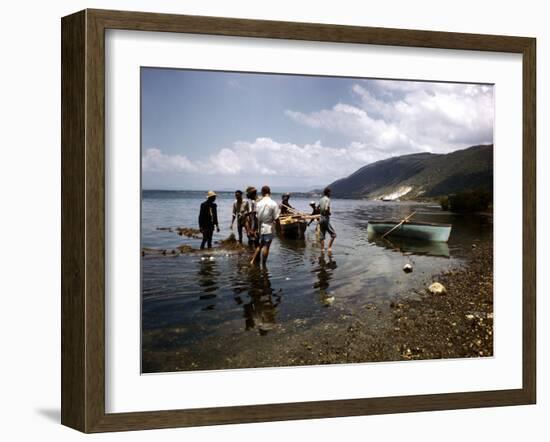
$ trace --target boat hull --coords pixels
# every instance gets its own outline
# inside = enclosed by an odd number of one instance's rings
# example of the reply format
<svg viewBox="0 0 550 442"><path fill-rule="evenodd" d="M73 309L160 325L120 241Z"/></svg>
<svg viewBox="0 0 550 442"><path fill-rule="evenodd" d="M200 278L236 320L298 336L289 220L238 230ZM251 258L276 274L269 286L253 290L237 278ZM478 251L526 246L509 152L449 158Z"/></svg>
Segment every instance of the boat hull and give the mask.
<svg viewBox="0 0 550 442"><path fill-rule="evenodd" d="M283 238L290 239L305 239L305 232L307 228L307 221L286 219L282 217L276 224L278 234Z"/></svg>
<svg viewBox="0 0 550 442"><path fill-rule="evenodd" d="M447 242L451 232L452 226L447 224L436 224L413 222L406 222L401 225L391 232L387 237L394 237L411 238L421 240L440 242ZM367 233L382 235L389 231L401 221L369 221L367 228Z"/></svg>
<svg viewBox="0 0 550 442"><path fill-rule="evenodd" d="M399 251L406 254L432 256L439 257L450 258L450 250L447 242L437 241L429 241L411 238L395 237L388 238L389 236L382 238L381 235L374 233L368 233L368 239L371 244L376 244L377 246L392 250Z"/></svg>

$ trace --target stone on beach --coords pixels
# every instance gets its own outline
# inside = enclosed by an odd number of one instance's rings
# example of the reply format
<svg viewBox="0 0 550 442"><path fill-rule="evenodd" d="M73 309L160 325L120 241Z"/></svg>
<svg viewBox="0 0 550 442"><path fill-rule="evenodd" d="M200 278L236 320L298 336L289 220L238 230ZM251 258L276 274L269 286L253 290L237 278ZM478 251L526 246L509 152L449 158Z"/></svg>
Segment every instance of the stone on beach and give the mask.
<svg viewBox="0 0 550 442"><path fill-rule="evenodd" d="M405 273L409 273L413 271L413 268L411 264L408 263L404 265L403 270Z"/></svg>
<svg viewBox="0 0 550 442"><path fill-rule="evenodd" d="M447 293L446 289L442 284L438 282L435 282L430 285L428 289L431 294L436 295L443 295Z"/></svg>

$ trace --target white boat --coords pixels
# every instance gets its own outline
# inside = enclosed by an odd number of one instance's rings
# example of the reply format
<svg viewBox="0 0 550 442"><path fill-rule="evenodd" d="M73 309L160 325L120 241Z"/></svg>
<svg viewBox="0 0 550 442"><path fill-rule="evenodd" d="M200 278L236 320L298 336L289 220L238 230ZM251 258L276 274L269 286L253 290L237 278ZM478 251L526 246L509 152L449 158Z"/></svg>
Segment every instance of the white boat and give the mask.
<svg viewBox="0 0 550 442"><path fill-rule="evenodd" d="M396 237L411 238L430 241L447 242L451 232L452 224L441 224L412 221L406 221L388 234L388 237ZM367 231L368 234L377 234L382 235L389 231L401 222L400 220L372 220L368 222Z"/></svg>

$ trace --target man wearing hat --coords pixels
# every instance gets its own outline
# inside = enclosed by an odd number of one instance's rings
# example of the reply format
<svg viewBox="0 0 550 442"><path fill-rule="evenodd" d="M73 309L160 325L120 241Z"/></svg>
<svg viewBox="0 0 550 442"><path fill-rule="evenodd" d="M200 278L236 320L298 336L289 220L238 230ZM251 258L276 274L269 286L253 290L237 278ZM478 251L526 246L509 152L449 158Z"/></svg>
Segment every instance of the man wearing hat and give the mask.
<svg viewBox="0 0 550 442"><path fill-rule="evenodd" d="M293 213L293 207L289 204L290 193L287 192L282 194L282 202L280 206L280 214L283 215L289 214Z"/></svg>
<svg viewBox="0 0 550 442"><path fill-rule="evenodd" d="M200 248L203 249L207 243L209 250L212 246L212 240L214 229L215 227L218 233L220 230L218 225L217 208L215 201L217 194L211 190L207 194L207 199L200 205L199 222L199 227L203 237Z"/></svg>

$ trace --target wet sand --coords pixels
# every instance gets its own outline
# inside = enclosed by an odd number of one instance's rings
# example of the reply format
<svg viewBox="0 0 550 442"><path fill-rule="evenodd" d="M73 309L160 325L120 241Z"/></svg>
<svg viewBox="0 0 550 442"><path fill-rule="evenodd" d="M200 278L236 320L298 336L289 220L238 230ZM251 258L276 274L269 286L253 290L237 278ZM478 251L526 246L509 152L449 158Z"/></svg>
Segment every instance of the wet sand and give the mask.
<svg viewBox="0 0 550 442"><path fill-rule="evenodd" d="M147 372L164 372L190 370L202 370L312 365L450 358L485 357L493 355L493 254L492 241L477 243L467 263L456 269L437 275L432 275L432 281L442 283L448 292L443 295L431 295L424 286L398 295L382 304L365 303L352 313L342 313L337 320L329 323L311 323L307 320L297 320L283 324L271 324L267 320L265 334L259 333L245 341L233 336L219 337L183 347L177 346L170 348L170 334L164 334L165 350L144 351L142 371ZM144 340L157 338L154 333L144 336ZM181 330L172 331L174 343Z"/></svg>

